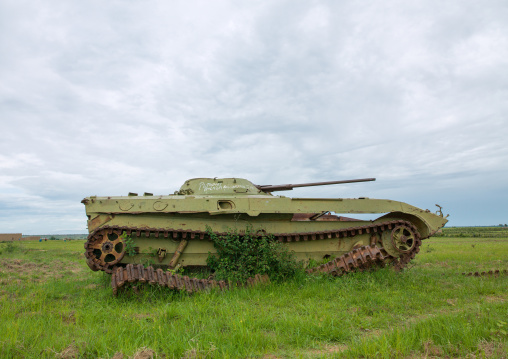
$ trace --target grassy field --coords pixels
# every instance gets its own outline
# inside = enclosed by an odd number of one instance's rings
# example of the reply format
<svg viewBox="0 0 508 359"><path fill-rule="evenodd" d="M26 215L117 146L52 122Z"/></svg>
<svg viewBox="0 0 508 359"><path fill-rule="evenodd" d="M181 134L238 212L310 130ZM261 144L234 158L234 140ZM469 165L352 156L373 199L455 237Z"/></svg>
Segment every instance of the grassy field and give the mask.
<svg viewBox="0 0 508 359"><path fill-rule="evenodd" d="M508 238L508 227L495 226L497 227L454 227L444 228L441 233L437 234L438 237L450 237L457 238L455 237L480 238Z"/></svg>
<svg viewBox="0 0 508 359"><path fill-rule="evenodd" d="M269 358L420 358L424 357L507 358L508 347L508 276L490 277L464 277L461 272L508 268L508 239L504 234L497 237L440 237L424 241L419 255L403 273L396 273L388 269L353 274L339 278L301 276L289 282L221 292L211 292L189 295L151 287L139 294L125 293L116 298L112 296L107 273L89 271L83 259L83 241L63 241L0 243L0 358L151 358Z"/></svg>

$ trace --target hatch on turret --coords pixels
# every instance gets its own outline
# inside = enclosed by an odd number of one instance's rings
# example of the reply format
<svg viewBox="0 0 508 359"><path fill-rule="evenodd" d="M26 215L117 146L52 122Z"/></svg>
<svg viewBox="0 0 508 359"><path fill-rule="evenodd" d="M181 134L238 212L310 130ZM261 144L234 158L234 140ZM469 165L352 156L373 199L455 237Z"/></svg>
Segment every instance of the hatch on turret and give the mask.
<svg viewBox="0 0 508 359"><path fill-rule="evenodd" d="M178 192L174 194L181 195L230 195L234 196L243 195L252 195L261 194L266 195L266 193L260 191L256 186L246 179L236 178L197 178L188 180L183 184Z"/></svg>

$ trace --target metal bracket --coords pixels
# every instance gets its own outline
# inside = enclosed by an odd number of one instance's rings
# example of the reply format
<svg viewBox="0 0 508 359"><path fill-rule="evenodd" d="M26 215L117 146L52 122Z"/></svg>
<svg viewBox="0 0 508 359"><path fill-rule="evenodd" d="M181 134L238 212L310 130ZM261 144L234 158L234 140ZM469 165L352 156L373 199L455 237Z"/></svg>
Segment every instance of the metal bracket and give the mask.
<svg viewBox="0 0 508 359"><path fill-rule="evenodd" d="M438 208L437 212L436 210L436 215L441 215L439 216L443 217L442 208L440 205L436 204L435 204Z"/></svg>
<svg viewBox="0 0 508 359"><path fill-rule="evenodd" d="M169 264L170 269L171 268L175 268L176 264L177 264L178 260L188 243L188 241L184 239L182 239L173 256Z"/></svg>
<svg viewBox="0 0 508 359"><path fill-rule="evenodd" d="M157 253L159 262L163 262L162 261L166 256L167 252L166 249L160 248L157 251Z"/></svg>
<svg viewBox="0 0 508 359"><path fill-rule="evenodd" d="M321 217L325 215L330 213L330 211L325 211L319 214L317 214L309 218L309 219L313 221L316 220Z"/></svg>

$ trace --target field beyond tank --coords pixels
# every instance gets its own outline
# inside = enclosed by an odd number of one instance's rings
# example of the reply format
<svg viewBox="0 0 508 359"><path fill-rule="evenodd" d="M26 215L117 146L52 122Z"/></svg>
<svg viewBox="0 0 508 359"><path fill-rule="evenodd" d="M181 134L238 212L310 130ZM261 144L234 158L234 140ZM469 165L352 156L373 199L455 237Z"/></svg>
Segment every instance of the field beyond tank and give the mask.
<svg viewBox="0 0 508 359"><path fill-rule="evenodd" d="M149 288L140 294L124 293L116 298L112 296L108 275L102 272L91 272L85 263L83 240L6 243L0 243L0 357L95 358L185 358L262 358L391 357L409 358L432 357L505 358L508 351L508 275L476 277L462 276L462 272L508 270L508 228L487 231L484 227L463 227L462 231L456 228L444 228L442 236L424 240L419 254L403 273L396 273L387 268L372 272L356 273L337 278L307 276L284 283L237 289L226 292L206 292L189 295L155 287Z"/></svg>

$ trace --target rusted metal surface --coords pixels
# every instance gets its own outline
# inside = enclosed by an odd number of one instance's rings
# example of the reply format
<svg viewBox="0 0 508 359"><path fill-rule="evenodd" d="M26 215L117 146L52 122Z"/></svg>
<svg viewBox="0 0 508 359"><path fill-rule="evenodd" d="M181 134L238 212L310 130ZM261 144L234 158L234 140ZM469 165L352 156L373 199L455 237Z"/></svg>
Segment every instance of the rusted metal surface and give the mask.
<svg viewBox="0 0 508 359"><path fill-rule="evenodd" d="M482 276L493 276L508 275L508 270L489 270L491 271L473 272L466 272L462 273L462 275L467 276L481 277Z"/></svg>
<svg viewBox="0 0 508 359"><path fill-rule="evenodd" d="M336 276L340 276L346 273L357 270L364 270L376 266L382 266L390 256L381 248L375 246L363 246L355 249L324 264L306 271L310 274L323 273L327 273Z"/></svg>
<svg viewBox="0 0 508 359"><path fill-rule="evenodd" d="M89 235L89 240L85 243L85 258L86 256L88 266L93 270L104 270L109 273L111 273L111 268L122 260L125 254L125 245L120 237L123 231L115 230L112 228L108 228L103 230L95 232L97 234L91 239Z"/></svg>
<svg viewBox="0 0 508 359"><path fill-rule="evenodd" d="M406 221L392 221L385 224L380 224L378 228L383 228L383 230L391 230L391 235L396 237L402 233L406 234L411 233L412 244L410 248L404 250L399 257L392 256L383 248L377 246L371 239L371 245L359 247L320 266L307 270L308 273L328 273L337 276L356 270L363 270L385 265L389 263L393 265L396 270L402 270L418 252L421 244L420 236L415 226Z"/></svg>
<svg viewBox="0 0 508 359"><path fill-rule="evenodd" d="M240 286L227 281L218 281L211 279L204 279L192 278L164 271L160 268L156 269L150 266L145 268L142 264L129 264L124 267L117 267L112 271L111 282L111 286L113 290L113 294L117 295L119 290L128 283L133 285L137 283L147 283L175 290L184 291L191 293L203 291L207 291L213 289L224 290L229 289L235 286ZM268 275L257 275L248 279L245 285L250 286L256 285L262 283L270 283Z"/></svg>

